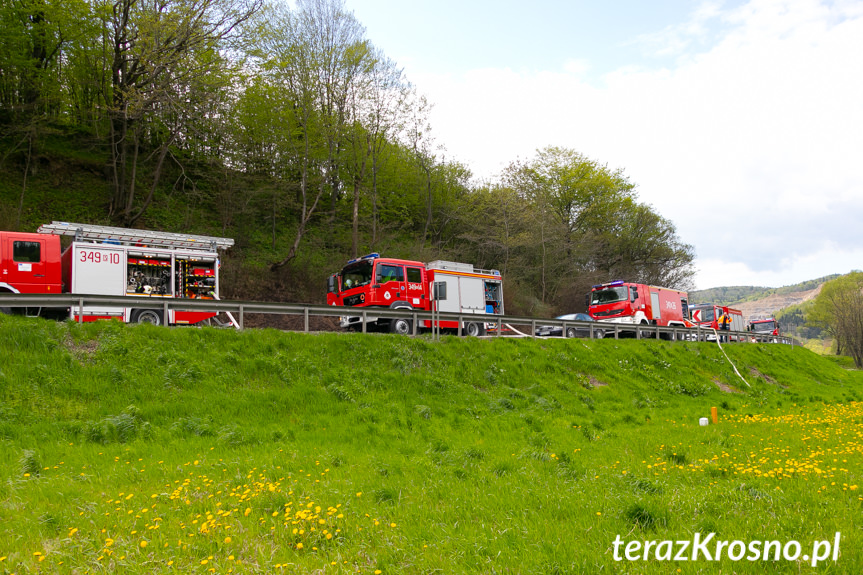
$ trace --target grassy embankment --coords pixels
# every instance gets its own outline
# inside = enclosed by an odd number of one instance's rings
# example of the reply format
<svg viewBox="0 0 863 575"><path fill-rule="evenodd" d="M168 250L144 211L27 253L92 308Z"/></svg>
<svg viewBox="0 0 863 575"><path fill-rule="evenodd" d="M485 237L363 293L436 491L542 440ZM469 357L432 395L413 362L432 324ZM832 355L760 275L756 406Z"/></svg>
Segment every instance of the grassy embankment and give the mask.
<svg viewBox="0 0 863 575"><path fill-rule="evenodd" d="M863 562L861 523L863 405L859 403L863 375L803 349L777 345L737 345L725 347L752 387L739 381L715 344L638 341L413 339L391 336L171 329L101 323L84 326L0 315L0 573L463 573L729 572L746 573L811 571L805 562L613 561L612 543L618 534L626 540L691 539L696 532L726 540L798 540L807 554L813 542L842 534L840 560L823 562L817 572L856 573ZM719 406L720 425L697 426L711 406ZM717 382L740 392L722 392Z"/></svg>

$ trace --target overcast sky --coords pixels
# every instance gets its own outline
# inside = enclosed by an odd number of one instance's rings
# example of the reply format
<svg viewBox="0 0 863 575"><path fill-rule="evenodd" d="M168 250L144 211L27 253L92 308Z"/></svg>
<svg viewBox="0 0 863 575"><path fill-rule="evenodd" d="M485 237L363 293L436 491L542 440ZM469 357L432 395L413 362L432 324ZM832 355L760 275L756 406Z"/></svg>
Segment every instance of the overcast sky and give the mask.
<svg viewBox="0 0 863 575"><path fill-rule="evenodd" d="M695 247L698 289L728 285L782 286L863 267L863 0L598 1L594 0L346 0L346 6L366 28L368 38L403 68L409 80L433 103L432 122L435 139L446 147L446 156L468 165L478 179L494 179L509 161L531 158L537 149L552 145L571 148L614 169L621 168L636 185L639 198L675 223L681 239Z"/></svg>

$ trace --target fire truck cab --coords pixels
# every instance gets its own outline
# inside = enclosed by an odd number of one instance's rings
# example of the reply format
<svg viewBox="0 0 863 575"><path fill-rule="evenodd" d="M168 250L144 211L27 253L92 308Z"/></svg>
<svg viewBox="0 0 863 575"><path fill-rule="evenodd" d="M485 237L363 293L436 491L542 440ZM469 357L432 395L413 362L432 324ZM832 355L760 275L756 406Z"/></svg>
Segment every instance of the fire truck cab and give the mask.
<svg viewBox="0 0 863 575"><path fill-rule="evenodd" d="M476 315L503 314L502 278L497 270L479 270L468 264L438 260L427 264L416 261L381 257L377 252L349 261L340 272L331 275L328 280L327 305L361 308L380 308L431 311L433 304L433 284L439 285L435 311ZM382 318L367 312L365 322L367 330L409 334L413 328L410 320L403 318ZM473 321L465 321L461 327L467 335L482 335L487 327L483 317ZM360 313L340 317L340 327L358 330L363 328L363 318ZM458 321L439 321L439 328L458 329ZM431 329L431 320L421 320L416 328Z"/></svg>
<svg viewBox="0 0 863 575"><path fill-rule="evenodd" d="M747 330L756 333L776 336L780 336L780 324L773 318L767 318L765 319L755 319L750 321Z"/></svg>
<svg viewBox="0 0 863 575"><path fill-rule="evenodd" d="M615 323L639 325L676 326L685 327L688 316L688 294L682 291L636 283L628 283L621 280L593 286L589 301L589 314L594 320Z"/></svg>

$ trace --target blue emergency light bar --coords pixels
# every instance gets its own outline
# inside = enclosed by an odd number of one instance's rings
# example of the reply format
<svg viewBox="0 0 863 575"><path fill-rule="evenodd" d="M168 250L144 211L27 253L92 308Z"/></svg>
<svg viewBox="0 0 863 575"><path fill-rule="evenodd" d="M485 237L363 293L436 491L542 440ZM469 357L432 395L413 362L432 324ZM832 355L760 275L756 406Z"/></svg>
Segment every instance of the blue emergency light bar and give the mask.
<svg viewBox="0 0 863 575"><path fill-rule="evenodd" d="M371 253L361 257L349 260L346 265L349 265L358 261L367 259L371 259L380 258L380 254L375 252L376 253Z"/></svg>
<svg viewBox="0 0 863 575"><path fill-rule="evenodd" d="M624 285L626 283L622 280L616 280L611 282L603 284L600 284L592 286L592 290L593 289L608 287L615 287Z"/></svg>

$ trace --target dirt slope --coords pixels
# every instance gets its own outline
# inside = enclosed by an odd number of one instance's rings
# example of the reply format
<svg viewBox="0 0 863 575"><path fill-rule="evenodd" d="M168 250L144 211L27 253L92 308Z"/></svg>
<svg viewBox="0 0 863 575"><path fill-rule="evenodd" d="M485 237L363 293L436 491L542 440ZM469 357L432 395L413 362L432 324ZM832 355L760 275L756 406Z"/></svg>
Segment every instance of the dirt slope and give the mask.
<svg viewBox="0 0 863 575"><path fill-rule="evenodd" d="M789 306L796 305L815 298L820 292L822 287L820 284L817 288L806 291L797 292L786 294L773 294L758 300L739 303L732 306L741 310L745 320L756 319L760 317L772 317L777 311Z"/></svg>

